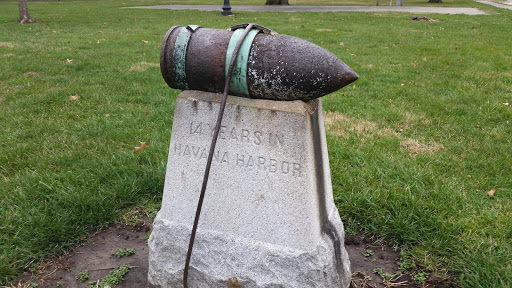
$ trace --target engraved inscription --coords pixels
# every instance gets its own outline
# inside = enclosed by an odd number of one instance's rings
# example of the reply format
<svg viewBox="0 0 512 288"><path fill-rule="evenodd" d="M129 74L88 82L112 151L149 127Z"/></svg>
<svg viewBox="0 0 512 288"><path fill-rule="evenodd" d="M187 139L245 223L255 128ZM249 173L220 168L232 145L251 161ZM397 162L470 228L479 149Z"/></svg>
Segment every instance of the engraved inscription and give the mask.
<svg viewBox="0 0 512 288"><path fill-rule="evenodd" d="M300 163L258 155L251 155L243 153L237 153L226 151L216 150L213 156L213 162L222 165L227 165L239 169L243 169L249 171L263 171L272 174L278 174L288 175L296 177L302 177L302 166ZM175 143L173 149L175 155L192 160L196 160L207 159L209 151L207 148L198 146Z"/></svg>
<svg viewBox="0 0 512 288"><path fill-rule="evenodd" d="M269 144L267 145L282 147L284 144L285 135L281 133L262 131L240 128L224 126L221 126L219 132L218 140L233 141L250 144L259 145ZM215 126L213 124L191 121L189 128L189 134L194 135L200 135L209 137L213 136Z"/></svg>
<svg viewBox="0 0 512 288"><path fill-rule="evenodd" d="M301 164L292 162L284 161L280 161L276 159L258 156L257 157L250 155L238 154L237 152L236 157L236 167L241 168L253 170L254 169L266 171L270 173L275 173L288 174L292 175L296 177L301 177L301 171L302 167Z"/></svg>

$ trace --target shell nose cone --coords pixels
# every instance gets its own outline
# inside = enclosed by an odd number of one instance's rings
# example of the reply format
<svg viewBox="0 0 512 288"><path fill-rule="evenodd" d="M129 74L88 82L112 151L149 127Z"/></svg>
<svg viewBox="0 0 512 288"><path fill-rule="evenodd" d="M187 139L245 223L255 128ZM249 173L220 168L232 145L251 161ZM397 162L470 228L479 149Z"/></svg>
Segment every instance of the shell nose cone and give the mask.
<svg viewBox="0 0 512 288"><path fill-rule="evenodd" d="M252 98L283 100L311 100L334 92L358 79L358 75L347 65L335 55L323 48L317 45L302 39L286 35L279 35L273 36L261 34L255 38L248 60L248 82Z"/></svg>
<svg viewBox="0 0 512 288"><path fill-rule="evenodd" d="M359 79L359 75L340 59L338 59L337 64L337 75L338 81L337 85L338 87L335 91Z"/></svg>
<svg viewBox="0 0 512 288"><path fill-rule="evenodd" d="M334 92L356 81L359 77L357 73L350 67L335 55L322 48L321 48L324 53L323 57L317 58L317 63L315 63L323 81L319 83L315 89L315 90L323 92L321 96L329 94Z"/></svg>

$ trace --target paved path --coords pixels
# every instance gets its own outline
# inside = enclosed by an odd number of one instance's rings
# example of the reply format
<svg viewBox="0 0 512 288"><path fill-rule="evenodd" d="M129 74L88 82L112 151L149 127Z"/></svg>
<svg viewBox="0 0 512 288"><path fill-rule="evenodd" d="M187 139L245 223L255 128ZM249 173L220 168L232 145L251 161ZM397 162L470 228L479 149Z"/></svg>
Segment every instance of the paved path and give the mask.
<svg viewBox="0 0 512 288"><path fill-rule="evenodd" d="M233 12L239 11L260 12L258 11L281 12L333 12L337 11L364 12L384 12L393 11L398 12L421 13L454 14L479 15L483 15L487 13L475 8L463 8L441 7L412 7L380 6L291 6L276 6L264 5L260 6L238 5L231 5ZM153 6L146 6L128 7L131 8L158 9L186 10L221 11L221 5L157 5Z"/></svg>
<svg viewBox="0 0 512 288"><path fill-rule="evenodd" d="M494 6L500 8L502 8L512 10L512 1L503 2L499 2L483 1L475 1L477 2Z"/></svg>

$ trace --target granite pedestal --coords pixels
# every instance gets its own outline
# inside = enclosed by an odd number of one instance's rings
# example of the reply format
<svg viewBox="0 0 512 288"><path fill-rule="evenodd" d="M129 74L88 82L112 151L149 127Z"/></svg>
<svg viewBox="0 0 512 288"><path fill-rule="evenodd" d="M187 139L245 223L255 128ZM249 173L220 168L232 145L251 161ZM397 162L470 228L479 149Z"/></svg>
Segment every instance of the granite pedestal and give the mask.
<svg viewBox="0 0 512 288"><path fill-rule="evenodd" d="M344 228L333 200L330 172L322 113L321 100L285 102L281 101L255 100L229 96L216 148L190 266L189 287L227 287L229 281L248 287L348 287L350 282L350 263L344 247ZM210 144L222 95L196 91L184 91L177 98L173 124L162 206L154 222L154 228L149 241L149 287L183 287L182 280L186 254Z"/></svg>

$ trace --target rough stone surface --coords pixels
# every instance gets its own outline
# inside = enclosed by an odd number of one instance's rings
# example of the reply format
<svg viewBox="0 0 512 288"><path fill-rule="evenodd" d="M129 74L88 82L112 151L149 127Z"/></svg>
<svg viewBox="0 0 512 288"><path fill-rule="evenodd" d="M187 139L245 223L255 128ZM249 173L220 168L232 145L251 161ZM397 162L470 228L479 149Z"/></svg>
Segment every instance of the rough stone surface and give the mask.
<svg viewBox="0 0 512 288"><path fill-rule="evenodd" d="M226 287L229 279L237 278L242 287L348 287L350 280L350 263L344 247L344 233L343 226L333 200L330 173L322 114L321 100L283 102L229 97L215 153L193 252L189 277L190 287ZM184 91L177 99L172 132L162 208L154 222L154 229L149 240L149 287L181 287L186 253L212 134L222 95L196 91Z"/></svg>

